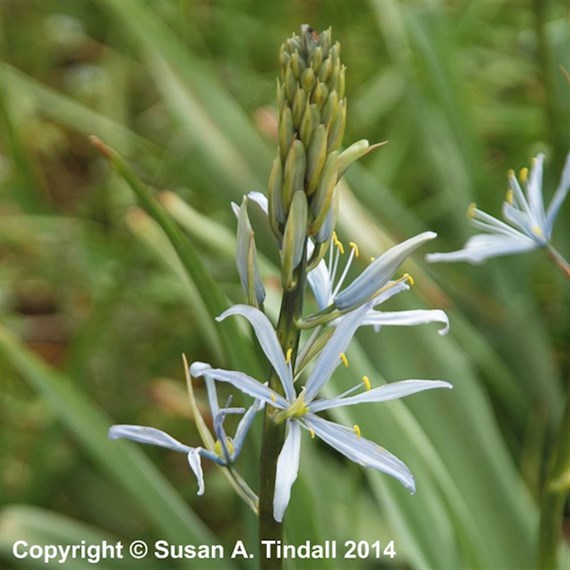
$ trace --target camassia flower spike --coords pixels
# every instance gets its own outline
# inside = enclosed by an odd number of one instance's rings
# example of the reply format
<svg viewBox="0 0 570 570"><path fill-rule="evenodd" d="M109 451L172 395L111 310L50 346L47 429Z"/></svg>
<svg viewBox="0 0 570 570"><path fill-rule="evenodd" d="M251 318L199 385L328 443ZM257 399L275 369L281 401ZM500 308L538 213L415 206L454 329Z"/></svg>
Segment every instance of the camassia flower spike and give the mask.
<svg viewBox="0 0 570 570"><path fill-rule="evenodd" d="M544 209L542 182L544 155L540 153L533 161L530 173L525 167L521 170L518 181L513 170L508 173L509 187L503 207L503 216L508 223L503 222L471 205L468 212L472 225L485 232L471 237L462 249L454 252L428 254L425 259L430 262L442 262L465 261L475 264L480 263L489 258L525 252L540 248L547 248L551 256L568 277L570 277L570 266L551 244L551 240L554 222L562 204L570 188L570 154L568 155L559 185L555 192L548 208Z"/></svg>
<svg viewBox="0 0 570 570"><path fill-rule="evenodd" d="M274 500L274 519L281 522L289 500L292 486L297 476L300 457L301 427L318 437L353 461L386 473L394 477L413 492L415 488L413 476L404 463L383 448L362 437L358 426L350 429L319 417L316 412L362 403L370 403L391 400L433 388L452 388L451 384L440 380L405 380L370 389L370 382L366 377L351 390L333 399L318 399L319 393L341 362L346 361L345 352L356 330L371 307L368 303L346 315L338 325L317 359L304 387L297 393L295 388L291 361L284 355L272 324L260 310L244 305L237 305L224 312L217 320L222 320L231 315L241 315L250 322L263 350L281 381L284 396L243 372L211 368L208 364L197 362L193 363L190 370L192 376L209 376L217 381L228 383L245 393L273 408L272 419L277 422L287 422L287 436L278 460ZM364 390L356 395L350 395L358 390Z"/></svg>

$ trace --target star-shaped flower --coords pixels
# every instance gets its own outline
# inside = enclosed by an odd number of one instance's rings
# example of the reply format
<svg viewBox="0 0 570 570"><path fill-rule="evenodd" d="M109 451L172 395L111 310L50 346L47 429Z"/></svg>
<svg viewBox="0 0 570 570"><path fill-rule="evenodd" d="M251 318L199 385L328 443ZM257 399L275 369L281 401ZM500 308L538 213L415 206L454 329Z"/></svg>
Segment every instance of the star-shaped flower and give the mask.
<svg viewBox="0 0 570 570"><path fill-rule="evenodd" d="M551 239L554 222L562 204L570 188L570 153L567 158L560 182L547 209L544 208L542 182L544 155L540 153L534 160L529 174L527 168L522 169L518 181L513 170L508 173L509 187L503 207L503 216L509 224L503 222L471 205L468 212L472 225L485 232L471 237L466 243L463 249L447 253L434 253L426 255L426 260L430 262L442 262L465 261L475 264L481 263L488 258L530 251L539 248L547 247L559 265L568 273L568 266L551 244Z"/></svg>
<svg viewBox="0 0 570 570"><path fill-rule="evenodd" d="M371 390L368 378L347 392L332 399L322 399L317 396L344 357L345 352L356 330L371 307L368 303L346 315L336 327L332 336L319 355L304 387L297 394L290 360L284 355L276 334L271 323L261 311L244 305L237 305L224 312L217 320L222 320L231 315L241 315L251 323L262 349L281 380L284 396L262 383L242 372L211 368L207 363L194 362L190 369L192 376L209 376L218 381L229 383L243 392L275 408L274 421L287 421L287 434L284 445L278 459L274 500L274 518L281 522L289 501L292 486L297 476L300 458L301 428L304 428L353 461L386 473L394 477L413 492L415 488L413 476L404 463L383 448L360 436L358 425L351 429L319 417L318 412L360 403L380 402L402 397L431 388L451 388L450 384L444 381L408 380L392 383ZM363 387L365 392L355 395L348 395Z"/></svg>

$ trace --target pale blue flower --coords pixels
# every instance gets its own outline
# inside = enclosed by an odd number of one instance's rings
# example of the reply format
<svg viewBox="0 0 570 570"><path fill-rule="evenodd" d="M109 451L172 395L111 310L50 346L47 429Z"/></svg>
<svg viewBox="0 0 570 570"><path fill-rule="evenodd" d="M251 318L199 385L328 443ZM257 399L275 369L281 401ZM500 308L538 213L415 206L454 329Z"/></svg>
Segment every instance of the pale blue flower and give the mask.
<svg viewBox="0 0 570 570"><path fill-rule="evenodd" d="M370 302L344 316L317 359L304 387L297 393L294 383L291 362L286 359L271 323L261 311L244 305L237 305L224 312L217 320L222 320L231 315L241 315L251 323L263 351L271 363L282 384L284 396L255 379L242 372L211 368L207 363L194 362L190 369L192 376L209 376L218 381L229 383L243 392L275 408L274 420L287 422L287 434L283 448L278 458L274 502L274 516L277 521L281 521L289 501L292 486L297 476L300 457L301 427L307 430L353 461L386 473L394 477L413 492L415 488L414 479L406 465L386 450L361 436L357 425L352 430L322 418L315 414L327 410L360 403L381 402L401 397L432 388L451 388L450 384L442 381L410 380L392 383L373 389L369 389L368 379L338 397L329 400L318 398L318 394L328 381L339 364L356 330L371 307ZM349 395L363 387L368 390L356 395Z"/></svg>
<svg viewBox="0 0 570 570"><path fill-rule="evenodd" d="M200 458L206 458L224 467L228 467L234 463L239 455L246 437L255 415L263 406L257 399L247 411L243 408L219 407L214 381L209 374L204 374L210 408L212 414L214 432L217 439L215 449L211 450L200 447L191 447L183 444L163 431L152 427L133 425L114 425L109 429L108 438L113 439L125 438L140 443L159 446L186 454L191 469L194 473L198 482L198 495L202 495L204 491L204 481ZM230 414L244 414L238 425L234 438L229 437L226 433L223 425L225 417Z"/></svg>
<svg viewBox="0 0 570 570"><path fill-rule="evenodd" d="M449 331L449 320L445 312L439 309L429 310L382 311L373 310L395 295L399 293L410 289L411 277L406 275L395 281L390 280L397 268L396 262L387 263L385 256L397 261L409 255L410 249L418 247L428 239L436 236L429 231L392 248L379 258L372 262L384 269L376 270L376 284L381 283L380 290L372 300L372 309L367 312L362 321L361 325L373 325L377 331L383 325L411 326L436 322L444 325L438 332L441 336ZM356 244L351 242L349 255L343 270L337 281L337 276L340 271L340 260L344 252L344 248L334 233L329 253L328 264L323 259L307 276L308 283L315 297L319 310L322 310L332 305L338 306L337 300L339 296L346 295L345 291L350 289L352 285L345 290L341 290L352 263L359 253ZM362 275L364 277L368 270L365 270ZM339 323L337 318L332 324ZM394 254L393 249L400 253Z"/></svg>
<svg viewBox="0 0 570 570"><path fill-rule="evenodd" d="M525 252L544 247L548 247L555 257L559 256L550 243L555 219L570 188L570 154L568 155L559 186L556 190L548 208L545 210L543 201L542 182L544 155L540 153L533 161L530 174L526 168L521 171L519 183L513 171L509 171L508 178L510 187L503 205L503 216L509 225L471 205L468 212L472 225L485 232L471 237L466 243L463 249L454 252L428 254L425 259L430 262L442 262L465 261L475 264L481 263L488 258Z"/></svg>

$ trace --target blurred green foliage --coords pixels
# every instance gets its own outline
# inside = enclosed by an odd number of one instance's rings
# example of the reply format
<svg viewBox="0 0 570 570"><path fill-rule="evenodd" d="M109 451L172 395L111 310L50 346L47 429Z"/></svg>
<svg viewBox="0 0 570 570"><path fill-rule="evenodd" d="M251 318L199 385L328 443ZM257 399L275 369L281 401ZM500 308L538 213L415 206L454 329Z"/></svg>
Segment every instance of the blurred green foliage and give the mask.
<svg viewBox="0 0 570 570"><path fill-rule="evenodd" d="M255 543L256 522L216 469L207 470L205 497L198 498L184 458L164 451L106 442L106 427L113 422L154 425L190 445L200 444L185 398L180 354L221 365L238 361L253 375L267 368L254 362L248 336L236 335L231 347L221 339L211 298L243 301L232 255L235 222L228 204L250 189L264 190L275 145L275 81L278 47L304 21L319 29L332 26L347 65L348 124L345 144L361 138L391 141L348 171L339 225L341 237L355 239L367 255L376 255L392 242L429 228L440 233L434 251L456 250L470 233L464 213L472 200L487 212L499 213L508 168L522 168L538 151L546 151L545 198L552 196L570 141L568 5L557 1L280 1L8 0L2 1L2 148L0 156L2 269L0 295L3 324L24 342L7 335L3 354L1 422L2 551L11 566L11 541L23 535L50 542L101 536L231 544L238 538ZM366 436L381 443L409 464L419 484L414 498L381 475L350 466L324 448L304 442L302 478L296 485L287 525L288 540L396 540L397 558L345 564L347 568L531 568L534 563L540 487L569 378L569 288L538 251L528 256L498 259L476 268L462 264L426 266L418 255L410 268L418 285L405 301L394 300L392 308L425 306L447 309L453 331L441 339L431 327L359 333L348 371L340 371L330 389L336 394L364 373L372 379L441 378L454 382L454 391L339 414L348 426L358 422ZM186 204L159 193L165 207L186 231L198 265L213 273L213 285L207 288L196 273L185 273L160 228L136 206L136 199L87 142L93 133L125 155L143 180L156 191L173 190ZM272 312L278 296L275 247L267 229L257 218L256 227ZM569 255L568 203L561 210L554 238L563 254ZM244 452L244 472L255 481L255 439ZM289 568L335 568L325 561L290 562Z"/></svg>

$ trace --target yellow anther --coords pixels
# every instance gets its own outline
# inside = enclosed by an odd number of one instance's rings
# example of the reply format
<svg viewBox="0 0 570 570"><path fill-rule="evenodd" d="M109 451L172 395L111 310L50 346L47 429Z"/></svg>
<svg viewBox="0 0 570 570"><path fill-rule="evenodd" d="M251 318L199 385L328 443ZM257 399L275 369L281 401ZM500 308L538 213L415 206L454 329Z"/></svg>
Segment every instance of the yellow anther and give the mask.
<svg viewBox="0 0 570 570"><path fill-rule="evenodd" d="M335 231L333 231L332 240L333 238L333 244L337 247L341 254L344 254L344 247L341 241L339 240L337 235Z"/></svg>
<svg viewBox="0 0 570 570"><path fill-rule="evenodd" d="M353 249L356 257L360 257L358 256L360 255L359 248L355 242L349 242L349 246Z"/></svg>
<svg viewBox="0 0 570 570"><path fill-rule="evenodd" d="M291 348L289 348L286 353L286 362L287 364L291 362L293 351L293 349Z"/></svg>
<svg viewBox="0 0 570 570"><path fill-rule="evenodd" d="M513 193L511 189L507 189L505 199L507 203L512 204L513 204Z"/></svg>
<svg viewBox="0 0 570 570"><path fill-rule="evenodd" d="M355 424L353 427L354 430L358 438L362 437L361 436L361 431L358 425Z"/></svg>
<svg viewBox="0 0 570 570"><path fill-rule="evenodd" d="M375 256L371 256L370 258L370 262L373 262L376 258Z"/></svg>
<svg viewBox="0 0 570 570"><path fill-rule="evenodd" d="M277 401L277 399L274 393L271 393L270 396L272 401L275 402Z"/></svg>
<svg viewBox="0 0 570 570"><path fill-rule="evenodd" d="M539 226L536 225L531 228L531 229L534 235L535 235L538 237L543 237L544 235L543 231L542 230Z"/></svg>
<svg viewBox="0 0 570 570"><path fill-rule="evenodd" d="M519 176L520 182L524 184L527 180L528 176L528 172L529 172L528 168L524 167L520 170Z"/></svg>
<svg viewBox="0 0 570 570"><path fill-rule="evenodd" d="M507 175L509 178L513 178L515 177L515 173L513 169L509 169L507 173Z"/></svg>
<svg viewBox="0 0 570 570"><path fill-rule="evenodd" d="M409 286L413 286L415 282L413 278L409 273L405 273L403 276L403 279L408 282Z"/></svg>
<svg viewBox="0 0 570 570"><path fill-rule="evenodd" d="M313 429L309 429L309 432L312 439L316 438L315 437L315 433Z"/></svg>
<svg viewBox="0 0 570 570"><path fill-rule="evenodd" d="M477 208L476 204L475 203L471 203L468 208L467 211L467 216L468 218L472 218L475 216L475 212Z"/></svg>
<svg viewBox="0 0 570 570"><path fill-rule="evenodd" d="M345 367L348 367L349 365L348 359L344 353L340 353L340 356L341 360Z"/></svg>
<svg viewBox="0 0 570 570"><path fill-rule="evenodd" d="M362 379L364 384L367 391L370 391L371 389L371 384L369 379L367 376L363 376L363 378Z"/></svg>

